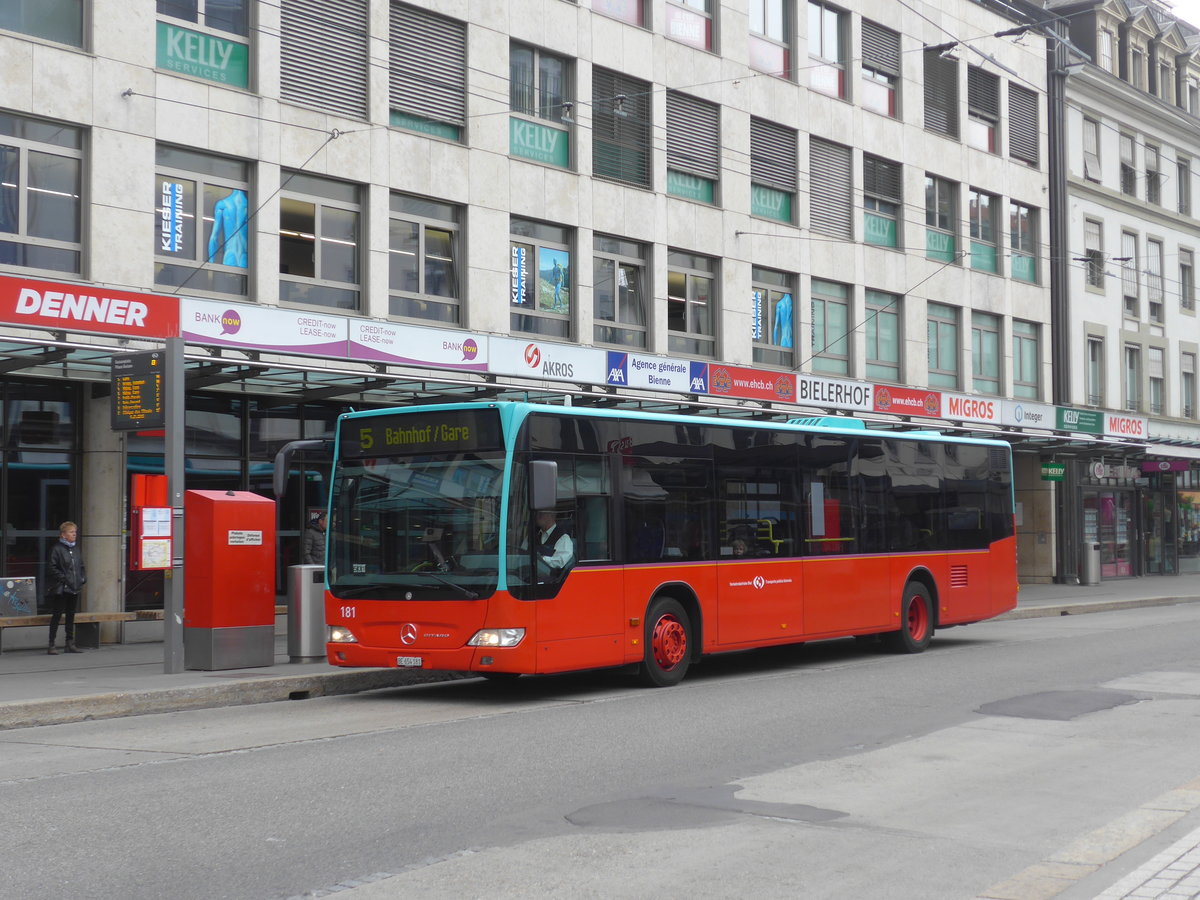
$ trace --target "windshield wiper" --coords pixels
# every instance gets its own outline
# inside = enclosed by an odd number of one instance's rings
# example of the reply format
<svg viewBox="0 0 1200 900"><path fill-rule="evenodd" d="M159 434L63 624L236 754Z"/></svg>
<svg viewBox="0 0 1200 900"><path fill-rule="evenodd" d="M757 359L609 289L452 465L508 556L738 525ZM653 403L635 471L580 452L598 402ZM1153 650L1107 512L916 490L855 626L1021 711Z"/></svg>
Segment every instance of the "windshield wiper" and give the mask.
<svg viewBox="0 0 1200 900"><path fill-rule="evenodd" d="M339 597L352 597L367 593L371 591L395 587L394 585L376 584L361 585L354 587L343 588L338 585L332 585L330 589L332 593Z"/></svg>
<svg viewBox="0 0 1200 900"><path fill-rule="evenodd" d="M439 574L433 571L423 570L411 574L430 577L442 584L460 593L468 599L473 600L478 599L478 594L456 583L450 581L444 578Z"/></svg>

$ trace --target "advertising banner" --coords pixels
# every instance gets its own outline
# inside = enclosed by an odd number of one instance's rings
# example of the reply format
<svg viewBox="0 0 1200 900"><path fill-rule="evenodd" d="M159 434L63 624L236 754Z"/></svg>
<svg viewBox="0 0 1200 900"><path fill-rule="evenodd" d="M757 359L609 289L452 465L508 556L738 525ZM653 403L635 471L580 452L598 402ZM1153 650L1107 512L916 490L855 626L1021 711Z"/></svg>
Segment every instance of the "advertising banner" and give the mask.
<svg viewBox="0 0 1200 900"><path fill-rule="evenodd" d="M242 349L272 351L340 358L347 358L348 324L346 318L305 311L257 306L223 304L186 298L182 301L181 336L187 341Z"/></svg>
<svg viewBox="0 0 1200 900"><path fill-rule="evenodd" d="M1147 419L1143 417L1133 416L1117 413L1105 413L1104 418L1104 434L1108 436L1140 438L1145 439L1148 435Z"/></svg>
<svg viewBox="0 0 1200 900"><path fill-rule="evenodd" d="M873 394L874 404L873 409L877 412L902 415L914 415L934 417L941 417L942 413L941 395L939 391L914 389L883 385L875 385Z"/></svg>
<svg viewBox="0 0 1200 900"><path fill-rule="evenodd" d="M763 371L747 368L715 364L709 364L709 394L745 399L794 403L796 395L796 376L786 373Z"/></svg>
<svg viewBox="0 0 1200 900"><path fill-rule="evenodd" d="M1052 406L1030 402L1006 400L1001 402L1002 425L1024 428L1054 429L1056 422L1056 409Z"/></svg>
<svg viewBox="0 0 1200 900"><path fill-rule="evenodd" d="M795 400L797 404L856 411L871 411L873 407L873 388L870 384L846 380L803 375L796 375L796 395Z"/></svg>
<svg viewBox="0 0 1200 900"><path fill-rule="evenodd" d="M631 354L615 351L607 351L607 374L606 383L613 386L641 388L684 393L704 393L707 385L704 370L706 364L692 361L671 359L662 357Z"/></svg>
<svg viewBox="0 0 1200 900"><path fill-rule="evenodd" d="M1000 424L1002 417L1002 401L997 398L942 393L942 414L944 418L969 422L979 422L991 424Z"/></svg>
<svg viewBox="0 0 1200 900"><path fill-rule="evenodd" d="M487 371L488 351L488 338L455 331L448 331L376 321L350 320L348 342L350 358L367 361L483 372Z"/></svg>
<svg viewBox="0 0 1200 900"><path fill-rule="evenodd" d="M606 352L598 349L576 347L552 342L491 338L487 369L490 373L589 384L604 384L606 380Z"/></svg>
<svg viewBox="0 0 1200 900"><path fill-rule="evenodd" d="M14 277L0 276L0 321L22 327L152 338L176 337L179 333L179 298L115 290L92 285L51 282Z"/></svg>

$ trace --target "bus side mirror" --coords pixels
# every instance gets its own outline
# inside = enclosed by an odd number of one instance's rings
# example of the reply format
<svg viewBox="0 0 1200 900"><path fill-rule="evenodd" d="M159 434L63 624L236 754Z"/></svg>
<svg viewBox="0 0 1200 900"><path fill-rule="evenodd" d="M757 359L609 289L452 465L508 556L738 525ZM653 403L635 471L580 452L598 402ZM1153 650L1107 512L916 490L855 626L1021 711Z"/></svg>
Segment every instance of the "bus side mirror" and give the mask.
<svg viewBox="0 0 1200 900"><path fill-rule="evenodd" d="M537 460L529 463L530 486L530 506L532 510L554 509L557 504L557 463L553 461Z"/></svg>

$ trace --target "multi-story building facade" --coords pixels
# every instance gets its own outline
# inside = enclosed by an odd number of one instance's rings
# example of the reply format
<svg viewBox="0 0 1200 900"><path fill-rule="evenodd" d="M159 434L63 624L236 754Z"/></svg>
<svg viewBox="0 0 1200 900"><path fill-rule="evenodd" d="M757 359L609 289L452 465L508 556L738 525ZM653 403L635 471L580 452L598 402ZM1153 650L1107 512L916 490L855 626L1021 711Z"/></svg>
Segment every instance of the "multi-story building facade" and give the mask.
<svg viewBox="0 0 1200 900"><path fill-rule="evenodd" d="M1104 575L1166 574L1200 570L1200 495L1192 460L1200 457L1196 386L1200 333L1196 312L1195 264L1200 247L1200 209L1192 201L1198 188L1200 92L1200 31L1157 5L1079 2L1051 5L1069 24L1070 41L1083 53L1067 66L1065 118L1069 150L1067 157L1070 313L1060 332L1072 364L1063 382L1065 404L1146 418L1151 454L1086 454L1069 474L1070 502L1078 507L1084 543L1101 543Z"/></svg>
<svg viewBox="0 0 1200 900"><path fill-rule="evenodd" d="M526 0L498 5L449 0L167 0L129 5L107 0L27 0L0 20L6 86L0 123L5 164L0 361L7 440L1 508L5 572L35 575L60 519L81 517L94 570L93 608L155 605L158 575L126 571L123 544L128 473L162 470L162 436L110 430L110 359L178 334L187 344L187 486L269 491L269 462L285 441L328 435L341 408L513 394L779 417L815 410L864 415L903 428L914 422L1005 434L1017 450L1023 578L1055 578L1057 525L1052 486L1039 473L1055 424L1051 298L1045 41L1005 4L707 0ZM323 463L309 462L308 493L293 490L281 513L281 564L291 563L306 508L319 502ZM59 295L91 295L108 304L102 328ZM1142 337L1148 373L1153 334ZM1148 295L1140 323L1152 328Z"/></svg>

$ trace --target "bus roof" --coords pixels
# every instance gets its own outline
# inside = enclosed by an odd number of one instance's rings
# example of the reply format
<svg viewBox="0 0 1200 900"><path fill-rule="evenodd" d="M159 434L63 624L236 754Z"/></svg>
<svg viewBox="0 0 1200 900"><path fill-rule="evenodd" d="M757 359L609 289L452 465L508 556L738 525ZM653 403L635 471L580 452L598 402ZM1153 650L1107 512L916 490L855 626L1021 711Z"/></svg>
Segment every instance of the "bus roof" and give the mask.
<svg viewBox="0 0 1200 900"><path fill-rule="evenodd" d="M783 421L746 420L720 416L687 415L594 407L549 405L518 401L474 401L403 407L392 407L343 413L338 419L465 409L495 408L506 412L513 422L519 422L532 413L599 418L618 418L686 425L719 424L737 427L786 431L816 432L854 436L869 435L899 439L930 440L945 443L980 444L999 447L1011 452L1011 445L1003 439L953 435L930 429L909 431L869 428L867 422L854 416L831 416L793 417Z"/></svg>

